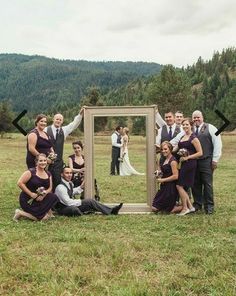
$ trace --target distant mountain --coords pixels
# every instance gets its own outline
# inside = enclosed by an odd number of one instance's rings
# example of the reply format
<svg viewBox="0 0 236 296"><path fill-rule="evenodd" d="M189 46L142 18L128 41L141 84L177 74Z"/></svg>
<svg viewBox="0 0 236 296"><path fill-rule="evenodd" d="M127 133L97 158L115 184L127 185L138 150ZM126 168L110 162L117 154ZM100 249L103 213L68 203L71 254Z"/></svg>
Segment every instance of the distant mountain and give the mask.
<svg viewBox="0 0 236 296"><path fill-rule="evenodd" d="M111 90L118 88L139 77L145 77L159 73L162 68L161 64L140 62L92 62L81 60L77 61L71 60L59 60L36 55L32 56L17 54L0 54L0 101L6 100L11 102L14 111L19 111L26 109L32 113L46 112L63 108L63 104L67 106L79 105L81 98L85 95L89 87L98 87L103 95Z"/></svg>

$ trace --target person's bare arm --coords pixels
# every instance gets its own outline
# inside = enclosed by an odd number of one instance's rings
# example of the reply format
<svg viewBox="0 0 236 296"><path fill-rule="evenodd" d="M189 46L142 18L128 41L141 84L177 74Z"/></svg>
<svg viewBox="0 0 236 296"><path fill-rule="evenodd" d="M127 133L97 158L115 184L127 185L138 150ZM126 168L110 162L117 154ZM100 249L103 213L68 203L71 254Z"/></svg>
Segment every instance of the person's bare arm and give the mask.
<svg viewBox="0 0 236 296"><path fill-rule="evenodd" d="M29 180L31 177L31 173L28 169L28 171L25 171L19 179L17 183L17 184L23 192L24 192L29 196L34 199L38 198L37 197L37 194L29 190L27 186L26 185L26 184Z"/></svg>
<svg viewBox="0 0 236 296"><path fill-rule="evenodd" d="M35 146L36 148L37 139L37 135L34 133L30 133L28 136L28 148L32 155L33 154L35 156L36 156L40 153L36 150Z"/></svg>

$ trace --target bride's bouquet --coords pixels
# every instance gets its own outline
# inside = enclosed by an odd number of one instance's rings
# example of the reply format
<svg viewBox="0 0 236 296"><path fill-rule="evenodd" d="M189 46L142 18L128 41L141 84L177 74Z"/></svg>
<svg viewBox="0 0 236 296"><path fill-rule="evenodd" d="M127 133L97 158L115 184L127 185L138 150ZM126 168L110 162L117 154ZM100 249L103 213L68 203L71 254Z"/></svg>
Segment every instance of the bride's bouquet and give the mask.
<svg viewBox="0 0 236 296"><path fill-rule="evenodd" d="M120 158L118 158L119 163L120 162L123 162L124 161L124 157L126 153L124 152Z"/></svg>
<svg viewBox="0 0 236 296"><path fill-rule="evenodd" d="M46 194L46 191L44 187L40 187L38 188L37 188L36 192L37 196L36 199L38 196L42 196ZM34 199L35 198L30 198L32 199L29 199L27 203L31 205Z"/></svg>

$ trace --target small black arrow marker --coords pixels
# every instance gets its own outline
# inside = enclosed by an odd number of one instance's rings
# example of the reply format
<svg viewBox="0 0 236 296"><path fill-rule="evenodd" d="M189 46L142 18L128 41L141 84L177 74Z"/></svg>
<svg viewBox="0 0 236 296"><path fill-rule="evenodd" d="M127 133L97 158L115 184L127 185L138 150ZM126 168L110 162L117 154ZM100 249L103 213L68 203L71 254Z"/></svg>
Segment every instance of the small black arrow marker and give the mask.
<svg viewBox="0 0 236 296"><path fill-rule="evenodd" d="M215 110L215 112L224 122L224 124L219 128L215 134L217 137L230 123L230 122L219 110Z"/></svg>
<svg viewBox="0 0 236 296"><path fill-rule="evenodd" d="M27 113L27 110L23 110L12 122L12 123L25 137L27 134L27 133L22 127L18 125L18 121Z"/></svg>

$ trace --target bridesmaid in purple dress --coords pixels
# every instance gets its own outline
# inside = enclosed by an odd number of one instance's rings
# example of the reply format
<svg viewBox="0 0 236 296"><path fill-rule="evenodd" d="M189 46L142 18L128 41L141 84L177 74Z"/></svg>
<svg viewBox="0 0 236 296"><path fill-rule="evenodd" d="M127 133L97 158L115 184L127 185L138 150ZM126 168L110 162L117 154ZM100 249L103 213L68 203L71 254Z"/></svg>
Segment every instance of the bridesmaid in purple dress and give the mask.
<svg viewBox="0 0 236 296"><path fill-rule="evenodd" d="M31 131L29 133L27 137L27 150L26 163L28 168L32 168L35 167L35 157L40 153L44 153L47 157L50 152L54 152L53 149L51 141L49 137L45 131L44 133L44 129L47 125L47 117L43 114L41 114L36 117L35 124L36 127ZM50 160L48 160L49 165L50 164Z"/></svg>
<svg viewBox="0 0 236 296"><path fill-rule="evenodd" d="M76 141L72 143L72 146L75 152L74 154L69 156L69 161L68 159L69 165L69 167L72 169L73 173L72 181L75 187L79 186L82 184L84 175L84 168L85 164L84 157L82 154L83 149L83 145L81 141Z"/></svg>
<svg viewBox="0 0 236 296"><path fill-rule="evenodd" d="M181 211L182 207L180 206L176 206L176 202L178 194L176 187L176 182L178 178L178 171L177 162L172 153L173 147L168 141L164 141L161 145L161 152L165 159L160 169L162 173L162 177L159 176L157 180L160 184L160 188L156 194L153 201L152 208L154 212L162 211L175 213ZM159 167L158 170L159 172Z"/></svg>
<svg viewBox="0 0 236 296"><path fill-rule="evenodd" d="M47 220L53 216L51 208L56 204L58 200L57 196L53 193L51 193L52 187L52 178L50 173L45 170L47 163L47 158L45 154L39 154L36 158L36 167L28 170L24 172L18 181L17 185L22 189L19 199L22 210L17 209L13 218L13 220L18 221L21 217L28 218L35 221L42 220ZM38 194L37 191L39 187L45 187L41 189L41 194Z"/></svg>
<svg viewBox="0 0 236 296"><path fill-rule="evenodd" d="M182 206L183 206L182 210L178 215L182 216L190 213L195 212L195 208L192 205L188 194L184 188L192 188L194 183L195 173L197 164L197 160L202 154L202 148L200 142L196 136L193 132L193 123L191 119L187 118L182 121L182 126L185 133L181 138L178 144L178 149L184 149L187 151L187 155L181 156L179 161L181 166L179 172L179 177L177 183L177 189L182 202Z"/></svg>

